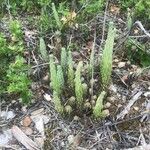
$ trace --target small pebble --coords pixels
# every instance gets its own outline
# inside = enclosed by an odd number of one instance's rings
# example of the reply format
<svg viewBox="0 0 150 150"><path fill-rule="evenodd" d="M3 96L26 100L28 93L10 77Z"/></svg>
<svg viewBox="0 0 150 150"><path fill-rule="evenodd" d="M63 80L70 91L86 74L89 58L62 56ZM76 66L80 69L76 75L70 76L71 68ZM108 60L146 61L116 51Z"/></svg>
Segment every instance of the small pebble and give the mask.
<svg viewBox="0 0 150 150"><path fill-rule="evenodd" d="M103 110L104 115L109 116L110 114L109 110L108 109L104 109L106 110Z"/></svg>
<svg viewBox="0 0 150 150"><path fill-rule="evenodd" d="M139 107L133 107L134 110L137 111L139 110Z"/></svg>
<svg viewBox="0 0 150 150"><path fill-rule="evenodd" d="M118 63L120 61L117 59L112 60L116 63Z"/></svg>
<svg viewBox="0 0 150 150"><path fill-rule="evenodd" d="M74 116L74 119L72 120L78 121L79 119L79 117L78 116Z"/></svg>
<svg viewBox="0 0 150 150"><path fill-rule="evenodd" d="M91 105L94 106L95 106L96 103L95 100L91 100Z"/></svg>
<svg viewBox="0 0 150 150"><path fill-rule="evenodd" d="M144 95L146 97L150 97L150 92L145 92Z"/></svg>
<svg viewBox="0 0 150 150"><path fill-rule="evenodd" d="M72 144L74 141L74 135L69 135L67 139L68 139L69 144Z"/></svg>
<svg viewBox="0 0 150 150"><path fill-rule="evenodd" d="M109 108L111 105L111 103L109 102L107 102L104 107L107 108Z"/></svg>
<svg viewBox="0 0 150 150"><path fill-rule="evenodd" d="M126 62L119 62L118 65L119 68L121 68L125 67Z"/></svg>
<svg viewBox="0 0 150 150"><path fill-rule="evenodd" d="M107 97L107 101L108 101L112 103L116 102L115 101L115 97Z"/></svg>

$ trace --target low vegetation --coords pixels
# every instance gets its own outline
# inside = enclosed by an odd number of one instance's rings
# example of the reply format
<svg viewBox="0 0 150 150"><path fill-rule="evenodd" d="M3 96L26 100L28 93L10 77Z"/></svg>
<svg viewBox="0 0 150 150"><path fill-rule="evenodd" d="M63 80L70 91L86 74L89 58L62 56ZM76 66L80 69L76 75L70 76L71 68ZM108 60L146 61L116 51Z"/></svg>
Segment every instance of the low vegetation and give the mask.
<svg viewBox="0 0 150 150"><path fill-rule="evenodd" d="M22 98L22 102L28 104L32 98L31 85L32 81L29 75L29 69L30 67L27 62L27 58L25 55L26 46L23 35L22 23L17 20L12 21L13 17L17 15L18 12L29 13L27 14L33 13L33 15L28 15L32 18L27 18L31 26L33 26L39 31L39 47L38 45L36 54L41 56L43 63L49 63L50 81L50 89L52 89L53 95L53 102L57 111L63 115L73 115L77 113L82 115L84 110L87 110L95 118L99 118L105 116L103 112L103 107L105 96L107 96L107 89L111 81L111 77L113 56L113 49L116 32L115 25L112 21L106 24L107 34L107 38L103 47L102 56L98 58L98 71L95 62L96 58L95 47L95 40L92 48L89 61L75 60L72 56L74 49L80 51L80 40L74 41L68 40L68 36L70 32L77 32L77 34L82 33L82 37L85 41L89 41L89 34L91 33L86 24L89 20L95 17L103 11L106 3L104 0L84 1L86 0L72 1L61 1L45 0L29 1L25 0L17 1L16 0L8 1L2 0L1 5L2 12L0 16L4 16L7 11L10 19L9 24L9 30L10 36L8 37L3 33L0 34L0 77L1 75L0 84L0 94L12 94ZM128 10L127 23L128 30L130 30L135 19L140 18L144 13L145 17L143 20L150 17L149 8L150 4L148 1L140 0L135 1L132 0L128 1L118 1L117 4L123 12ZM149 53L146 51L147 47L142 43L130 37L125 43L125 47L127 50L127 56L132 62L136 62L138 58L140 66L149 66L150 64ZM48 49L48 40L45 35L53 33L52 37L54 36L54 43L50 48L50 52ZM36 15L35 22L32 21ZM97 90L94 90L96 85ZM135 51L132 49L136 47ZM80 38L80 35L76 37Z"/></svg>

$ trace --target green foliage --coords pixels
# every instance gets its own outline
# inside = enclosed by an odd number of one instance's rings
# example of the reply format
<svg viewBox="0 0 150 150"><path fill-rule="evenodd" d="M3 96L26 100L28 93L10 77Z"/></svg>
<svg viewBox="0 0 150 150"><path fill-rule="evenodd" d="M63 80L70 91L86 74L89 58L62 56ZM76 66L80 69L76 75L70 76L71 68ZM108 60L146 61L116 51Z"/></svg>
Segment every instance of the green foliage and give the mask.
<svg viewBox="0 0 150 150"><path fill-rule="evenodd" d="M98 98L96 102L96 104L93 109L93 114L95 118L99 118L104 117L104 114L102 110L103 110L103 101L104 97L106 94L106 92L104 91L102 91Z"/></svg>
<svg viewBox="0 0 150 150"><path fill-rule="evenodd" d="M83 88L81 80L81 72L83 64L83 63L84 62L80 61L77 67L75 74L75 81L74 79L75 83L75 93L77 101L77 105L80 109L83 103L83 96L84 92L83 94Z"/></svg>
<svg viewBox="0 0 150 150"><path fill-rule="evenodd" d="M49 59L48 54L46 49L46 45L44 40L41 36L40 41L40 48L39 49L43 59L45 60L43 61L48 61Z"/></svg>
<svg viewBox="0 0 150 150"><path fill-rule="evenodd" d="M147 16L150 20L150 1L140 0L138 1L140 2L136 3L135 8L135 15L141 17L143 17L143 14L147 20Z"/></svg>
<svg viewBox="0 0 150 150"><path fill-rule="evenodd" d="M115 35L116 29L115 31L114 26L112 22L110 22L109 25L108 33L106 42L104 48L102 57L102 61L100 66L102 82L102 86L105 87L109 84L111 76L112 66L112 60L113 48Z"/></svg>
<svg viewBox="0 0 150 150"><path fill-rule="evenodd" d="M144 0L127 0L129 1L125 0L119 0L119 2L121 6L121 7L123 10L127 10L128 8L132 9L133 13L134 13L134 17L137 18L144 18L142 19L146 18L145 19L149 18L150 20L150 8L149 10L150 6L150 1Z"/></svg>
<svg viewBox="0 0 150 150"><path fill-rule="evenodd" d="M102 9L104 5L104 0L87 0L89 1L85 0L80 0L79 2L82 8L83 7L84 8L82 12L81 12L83 17L87 17L92 16L95 14L96 14L101 11L102 11Z"/></svg>
<svg viewBox="0 0 150 150"><path fill-rule="evenodd" d="M17 40L22 39L23 35L21 28L21 25L19 21L17 20L13 20L15 21L11 21L10 24L9 28L12 35L12 37L16 38L14 39Z"/></svg>
<svg viewBox="0 0 150 150"><path fill-rule="evenodd" d="M0 53L0 70L1 82L3 83L5 83L0 85L0 94L7 93L15 94L20 95L21 99L22 97L22 102L27 104L28 103L30 102L31 98L32 95L30 90L29 87L31 83L29 79L26 71L28 68L22 56L23 51L24 49L23 40L22 38L23 34L21 29L21 25L19 21L15 20L10 22L10 26L9 27L11 35L11 40L7 41L7 40L3 34L0 34L0 48L1 46Z"/></svg>
<svg viewBox="0 0 150 150"><path fill-rule="evenodd" d="M30 84L31 84L29 79L28 78L27 73L23 70L27 69L27 67L24 63L24 61L23 57L22 57L18 55L17 57L16 55L15 61L16 62L12 63L9 65L9 69L7 71L7 79L9 84L8 85L7 89L9 93L17 93L15 94L19 93L22 99L22 102L27 104L28 103L30 102L31 98L31 91L29 89Z"/></svg>
<svg viewBox="0 0 150 150"><path fill-rule="evenodd" d="M5 37L1 32L0 35L0 49L1 47L0 52L0 56L5 55L7 55L9 53L9 49L7 45L7 42Z"/></svg>
<svg viewBox="0 0 150 150"><path fill-rule="evenodd" d="M68 78L68 82L73 89L74 86L74 76L73 63L72 58L71 51L68 51L68 73L67 71Z"/></svg>
<svg viewBox="0 0 150 150"><path fill-rule="evenodd" d="M126 43L127 55L128 58L131 62L132 63L140 65L141 67L145 67L150 66L150 52L146 51L147 49L148 51L148 47L144 46L144 45L139 43L137 40L134 40L132 39L130 37Z"/></svg>

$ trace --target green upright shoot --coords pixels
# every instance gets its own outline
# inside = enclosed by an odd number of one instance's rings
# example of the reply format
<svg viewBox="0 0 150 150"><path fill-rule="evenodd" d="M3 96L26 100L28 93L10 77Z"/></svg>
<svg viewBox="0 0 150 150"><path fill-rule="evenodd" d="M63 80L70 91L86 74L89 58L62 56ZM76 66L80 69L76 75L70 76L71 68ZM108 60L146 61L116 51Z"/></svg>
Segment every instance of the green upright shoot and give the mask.
<svg viewBox="0 0 150 150"><path fill-rule="evenodd" d="M110 21L109 26L108 33L106 42L104 48L103 52L102 59L101 63L100 68L101 71L99 72L101 73L102 85L103 87L107 87L110 81L111 77L112 65L112 61L113 49L114 41L116 30L114 27L113 23L111 22Z"/></svg>
<svg viewBox="0 0 150 150"><path fill-rule="evenodd" d="M81 80L81 72L83 64L83 63L84 62L80 61L77 67L77 69L75 73L75 81L74 79L75 83L75 93L77 101L77 105L80 109L83 103L83 88Z"/></svg>

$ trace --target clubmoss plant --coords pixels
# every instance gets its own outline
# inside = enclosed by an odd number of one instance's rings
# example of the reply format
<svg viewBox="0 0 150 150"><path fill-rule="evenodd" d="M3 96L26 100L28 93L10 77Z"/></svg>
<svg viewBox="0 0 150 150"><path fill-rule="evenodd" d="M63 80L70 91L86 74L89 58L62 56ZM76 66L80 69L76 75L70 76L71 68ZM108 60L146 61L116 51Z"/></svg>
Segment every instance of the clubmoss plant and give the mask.
<svg viewBox="0 0 150 150"><path fill-rule="evenodd" d="M104 91L102 91L98 98L96 102L96 104L93 108L93 112L94 118L99 118L104 116L103 111L102 113L103 105L103 101L104 97L106 94L106 92Z"/></svg>
<svg viewBox="0 0 150 150"><path fill-rule="evenodd" d="M101 64L100 67L100 71L101 69L100 74L101 72L102 85L104 88L107 87L110 81L111 77L112 65L112 61L113 49L114 41L116 30L114 27L113 22L110 22L109 25L108 33L106 43L104 47L102 58Z"/></svg>
<svg viewBox="0 0 150 150"><path fill-rule="evenodd" d="M53 90L58 94L60 93L60 90L57 79L57 74L56 67L54 63L54 57L51 53L50 58L50 77Z"/></svg>
<svg viewBox="0 0 150 150"><path fill-rule="evenodd" d="M63 114L64 110L64 108L62 104L61 105L61 100L57 93L58 92L53 91L53 100L55 107L56 111L57 111L61 114Z"/></svg>
<svg viewBox="0 0 150 150"><path fill-rule="evenodd" d="M77 103L77 105L80 109L83 103L83 88L81 80L81 72L83 64L83 63L84 62L80 61L77 67L77 69L75 73L75 81L74 79L75 83L75 92Z"/></svg>
<svg viewBox="0 0 150 150"><path fill-rule="evenodd" d="M60 31L62 27L62 24L60 20L59 16L54 3L52 3L52 9L53 13L57 26Z"/></svg>
<svg viewBox="0 0 150 150"><path fill-rule="evenodd" d="M41 36L40 40L40 44L39 47L40 45L39 50L40 51L42 58L45 60L43 61L48 61L49 59L48 54L46 49L46 45L44 40Z"/></svg>
<svg viewBox="0 0 150 150"><path fill-rule="evenodd" d="M61 66L64 72L64 76L66 74L67 64L67 53L65 48L62 48L61 51Z"/></svg>
<svg viewBox="0 0 150 150"><path fill-rule="evenodd" d="M131 14L128 9L127 20L127 26L128 30L130 30L132 26L133 20L132 22Z"/></svg>
<svg viewBox="0 0 150 150"><path fill-rule="evenodd" d="M73 63L72 58L71 51L68 51L68 70L67 75L68 79L68 83L72 89L73 87L74 89L74 76Z"/></svg>
<svg viewBox="0 0 150 150"><path fill-rule="evenodd" d="M64 78L63 71L61 65L58 65L57 68L57 82L60 93L58 94L61 94L64 87Z"/></svg>

